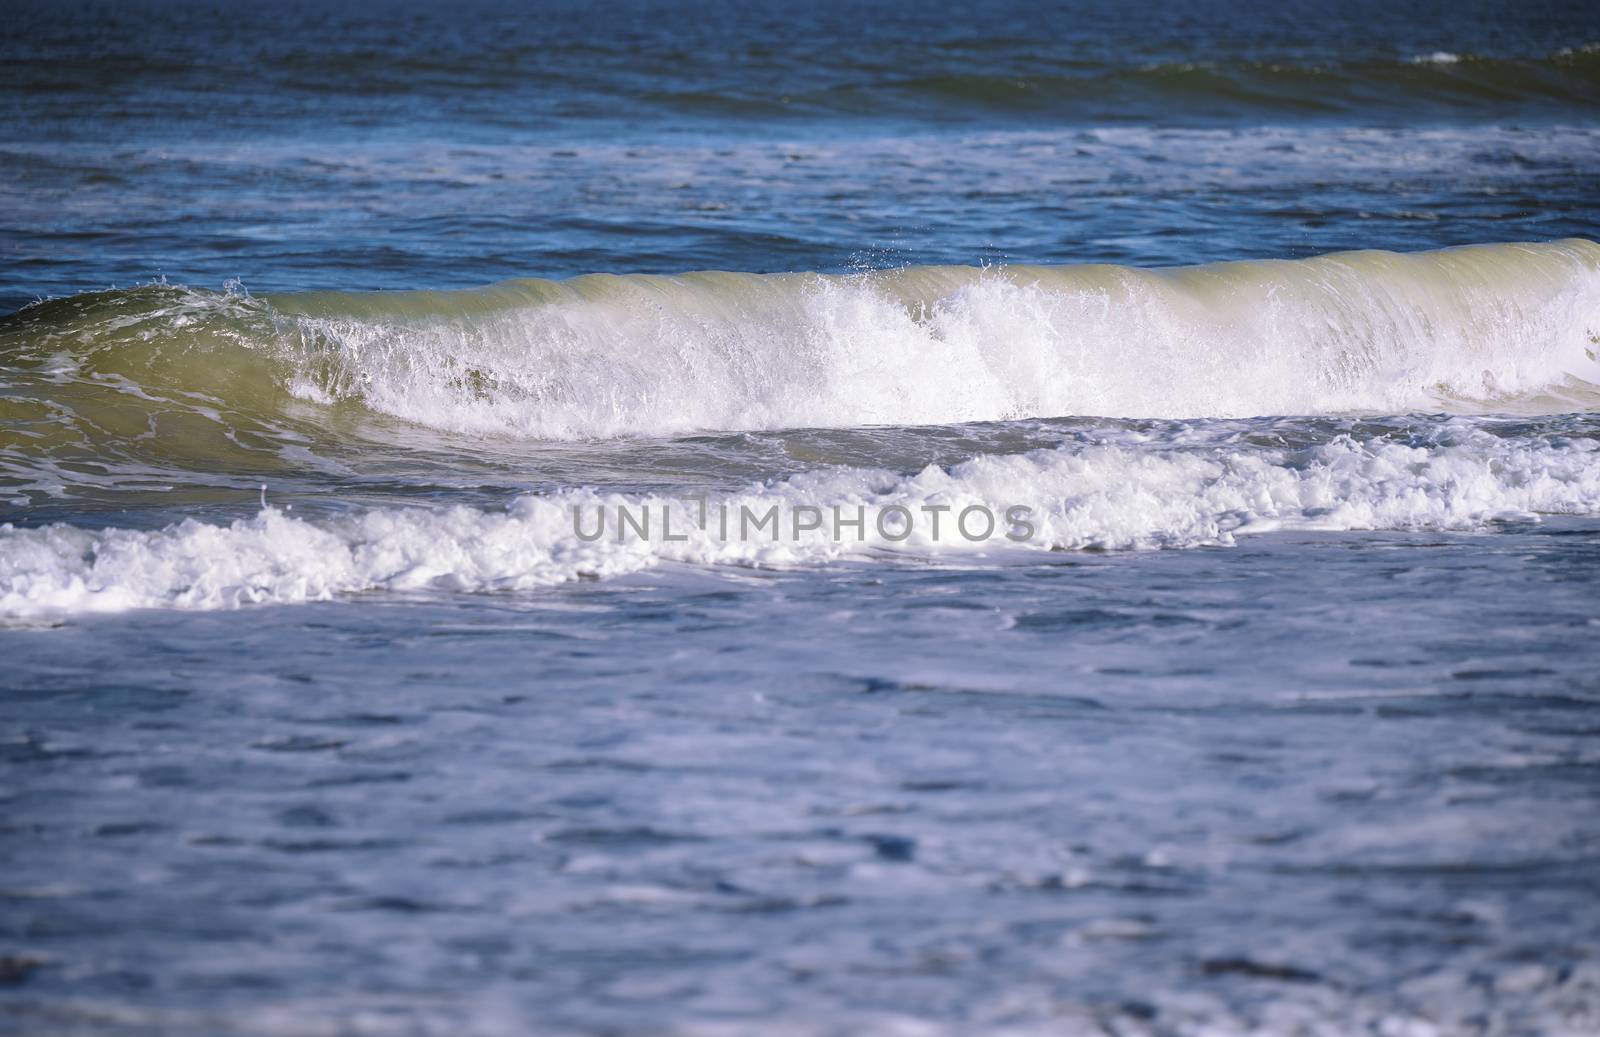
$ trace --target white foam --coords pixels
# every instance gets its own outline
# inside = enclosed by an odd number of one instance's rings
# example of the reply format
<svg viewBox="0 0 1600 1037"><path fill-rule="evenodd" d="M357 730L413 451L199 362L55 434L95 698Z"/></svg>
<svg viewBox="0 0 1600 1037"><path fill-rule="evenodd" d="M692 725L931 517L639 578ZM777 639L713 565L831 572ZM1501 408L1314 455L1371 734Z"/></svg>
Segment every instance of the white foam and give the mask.
<svg viewBox="0 0 1600 1037"><path fill-rule="evenodd" d="M1299 261L1228 263L1164 272L1104 266L1014 269L922 268L864 276L703 274L674 277L597 277L501 285L493 295L431 296L412 307L351 317L301 314L286 322L290 391L315 402L354 398L379 411L444 430L561 439L698 430L948 423L1048 416L1201 417L1452 409L1465 412L1517 409L1531 394L1548 393L1591 395L1600 377L1593 346L1600 329L1600 245L1572 241L1542 246L1486 246L1407 256L1365 251Z"/></svg>
<svg viewBox="0 0 1600 1037"><path fill-rule="evenodd" d="M709 502L760 514L776 506L783 528L775 539L764 528L742 536L736 520L725 536L714 519L699 529L693 504L661 498L571 490L516 498L505 510L380 508L349 516L306 520L272 508L226 526L189 521L158 531L0 527L0 613L11 618L140 607L231 608L249 603L321 600L368 591L482 592L519 590L633 572L668 561L698 565L809 566L840 558L874 559L908 553L959 562L992 552L1056 549L1181 547L1231 543L1237 535L1287 529L1471 529L1498 518L1546 513L1600 515L1600 443L1589 438L1501 437L1459 418L1412 442L1342 437L1303 450L1273 450L1226 445L1178 446L1127 438L1014 455L984 455L946 469L932 466L910 477L858 467L816 471ZM618 540L614 519L602 539L586 543L574 526L574 508L591 534L597 507L639 513L675 509L670 541L657 516L646 540L629 531ZM825 527L791 536L797 508L863 508L864 535ZM992 538L972 543L951 530L951 517L978 505L1002 517ZM912 532L903 542L881 533L877 521L898 505L915 514ZM1006 540L1005 508L1027 505L1035 533L1023 543ZM943 534L935 537L923 508L945 506Z"/></svg>

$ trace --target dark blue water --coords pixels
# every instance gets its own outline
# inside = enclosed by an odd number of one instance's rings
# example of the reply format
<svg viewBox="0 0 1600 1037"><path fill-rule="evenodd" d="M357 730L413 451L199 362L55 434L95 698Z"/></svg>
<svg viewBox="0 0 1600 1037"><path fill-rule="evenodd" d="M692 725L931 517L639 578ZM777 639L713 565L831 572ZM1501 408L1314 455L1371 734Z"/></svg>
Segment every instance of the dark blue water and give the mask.
<svg viewBox="0 0 1600 1037"><path fill-rule="evenodd" d="M1196 4L1145 12L1118 3L986 5L982 11L912 4L714 5L691 12L671 5L505 4L284 4L238 9L186 3L10 4L1 84L0 309L37 298L164 278L214 288L235 277L252 290L467 287L512 277L714 269L833 270L904 263L1061 262L1184 263L1373 247L1409 248L1593 234L1595 146L1589 133L1600 97L1599 21L1587 3L1438 3L1398 12L1389 4Z"/></svg>
<svg viewBox="0 0 1600 1037"><path fill-rule="evenodd" d="M0 1030L22 1034L1600 1034L1600 363L1600 15L1582 3L1038 5L299 4L11 3L0 14L0 751ZM696 500L778 513L779 534L583 538L571 514L691 515ZM908 539L799 530L802 515L850 507L915 517ZM1025 506L1032 536L968 541L928 520ZM1328 252L1489 246L1412 258Z"/></svg>

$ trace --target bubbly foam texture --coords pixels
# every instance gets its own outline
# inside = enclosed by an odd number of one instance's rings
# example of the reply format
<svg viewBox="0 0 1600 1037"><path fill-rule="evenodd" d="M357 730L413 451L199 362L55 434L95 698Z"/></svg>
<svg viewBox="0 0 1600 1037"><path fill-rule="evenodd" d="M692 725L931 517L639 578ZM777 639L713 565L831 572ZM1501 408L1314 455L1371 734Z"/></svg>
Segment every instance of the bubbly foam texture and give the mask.
<svg viewBox="0 0 1600 1037"><path fill-rule="evenodd" d="M842 558L935 557L963 565L1001 551L1182 547L1231 543L1237 535L1279 530L1473 529L1497 519L1546 513L1600 515L1600 443L1591 438L1498 436L1465 419L1451 419L1409 439L1339 437L1301 450L1153 441L1135 434L1018 455L982 455L947 469L931 466L914 475L847 467L815 471L708 502L708 514L779 511L779 526L721 530L713 517L701 528L693 502L576 490L518 497L506 510L379 508L348 516L309 520L272 508L226 526L189 520L159 531L0 527L0 613L11 618L142 607L205 609L326 599L369 591L481 592L518 590L634 572L667 562L697 565L812 566ZM798 508L838 508L848 517L865 516L862 530L830 526L794 533ZM970 540L952 529L952 517L976 505L997 516L998 526L987 539ZM1011 541L1004 511L1014 505L1028 506L1031 536ZM655 516L647 537L630 528L619 534L616 508ZM879 522L898 507L915 516L905 540L898 519ZM603 537L592 540L599 508L611 515ZM924 509L942 507L943 528L935 532ZM662 528L661 510L673 509L672 526ZM966 532L976 536L986 525L976 517Z"/></svg>
<svg viewBox="0 0 1600 1037"><path fill-rule="evenodd" d="M326 303L288 297L280 343L293 393L320 403L352 398L388 414L445 430L561 439L698 430L948 423L1068 415L1180 417L1434 410L1580 409L1600 379L1593 346L1600 331L1600 245L1572 240L1556 244L1483 246L1412 255L1362 251L1300 261L1240 262L1160 271L1104 266L1053 268L917 268L860 276L711 274L579 278L569 282L513 282L477 293L440 293L397 300L348 296Z"/></svg>

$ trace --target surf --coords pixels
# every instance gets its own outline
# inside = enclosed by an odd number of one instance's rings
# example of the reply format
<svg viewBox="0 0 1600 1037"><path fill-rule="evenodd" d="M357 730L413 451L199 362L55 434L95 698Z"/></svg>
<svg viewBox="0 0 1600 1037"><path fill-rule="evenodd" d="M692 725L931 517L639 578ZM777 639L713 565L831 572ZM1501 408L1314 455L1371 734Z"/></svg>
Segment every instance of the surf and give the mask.
<svg viewBox="0 0 1600 1037"><path fill-rule="evenodd" d="M28 529L0 524L0 618L19 620L80 612L149 608L213 609L337 599L363 593L434 594L521 592L576 580L617 577L667 565L804 568L851 560L866 563L938 559L943 564L989 566L1018 553L1032 560L1049 551L1178 549L1231 544L1240 536L1286 531L1471 530L1548 515L1600 515L1600 431L1590 419L1553 436L1455 417L1424 422L1406 433L1373 435L1352 427L1303 446L1264 446L1284 437L1269 424L1242 438L1228 429L1176 428L1163 435L1109 433L1053 449L984 454L908 472L841 465L755 482L708 500L573 487L517 496L501 507L381 507L308 517L271 505L225 525L189 519L158 529L86 529L60 523Z"/></svg>
<svg viewBox="0 0 1600 1037"><path fill-rule="evenodd" d="M1482 245L1411 254L1359 251L1307 259L1242 261L1163 269L1111 266L912 267L849 274L701 272L670 276L593 274L562 281L525 279L468 291L248 295L157 284L43 302L0 320L2 447L14 456L70 450L144 451L212 466L254 465L287 435L311 442L339 434L335 417L351 408L426 428L471 436L561 441L799 428L945 424L1063 416L1176 418L1407 412L1558 413L1591 408L1600 382L1600 244L1571 238L1554 243Z"/></svg>

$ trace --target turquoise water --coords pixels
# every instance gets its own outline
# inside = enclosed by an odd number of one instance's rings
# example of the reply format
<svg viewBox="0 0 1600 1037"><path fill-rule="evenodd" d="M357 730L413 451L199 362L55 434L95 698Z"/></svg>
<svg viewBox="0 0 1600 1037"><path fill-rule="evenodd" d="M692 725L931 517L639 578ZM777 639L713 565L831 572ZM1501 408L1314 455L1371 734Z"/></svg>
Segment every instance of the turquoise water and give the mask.
<svg viewBox="0 0 1600 1037"><path fill-rule="evenodd" d="M167 2L11 6L0 51L0 997L0 1026L17 1033L302 1034L1574 1034L1600 1032L1596 629L1600 619L1599 19L1583 5L1248 5L1012 7L548 5L214 8Z"/></svg>

